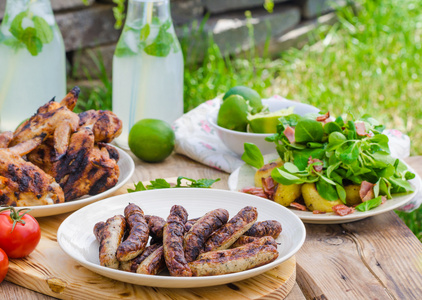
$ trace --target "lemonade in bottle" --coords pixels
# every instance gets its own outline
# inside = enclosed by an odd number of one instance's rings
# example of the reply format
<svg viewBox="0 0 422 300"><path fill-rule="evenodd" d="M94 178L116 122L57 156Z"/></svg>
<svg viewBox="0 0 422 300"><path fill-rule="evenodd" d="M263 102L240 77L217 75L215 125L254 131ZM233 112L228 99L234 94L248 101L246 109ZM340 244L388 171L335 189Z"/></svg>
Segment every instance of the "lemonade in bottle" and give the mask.
<svg viewBox="0 0 422 300"><path fill-rule="evenodd" d="M171 123L183 114L183 69L184 65L182 52L174 30L170 12L170 5L168 0L129 0L127 19L113 57L113 111L123 120L123 133L115 140L119 146L128 149L128 135L131 128L137 121L147 118L159 119Z"/></svg>
<svg viewBox="0 0 422 300"><path fill-rule="evenodd" d="M66 93L66 71L64 43L59 29L55 21L51 5L49 0L8 0L3 20L0 26L0 131L13 130L25 119L34 114L39 107L54 97L61 99Z"/></svg>

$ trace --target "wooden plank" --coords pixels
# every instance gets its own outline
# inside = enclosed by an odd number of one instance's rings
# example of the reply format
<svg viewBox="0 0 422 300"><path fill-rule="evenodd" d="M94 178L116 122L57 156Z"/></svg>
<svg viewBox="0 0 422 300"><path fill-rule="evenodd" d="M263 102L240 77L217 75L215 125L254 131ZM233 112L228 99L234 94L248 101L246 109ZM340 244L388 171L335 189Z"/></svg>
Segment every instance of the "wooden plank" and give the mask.
<svg viewBox="0 0 422 300"><path fill-rule="evenodd" d="M322 299L341 299L345 297L353 299L417 299L416 295L422 295L422 275L417 265L422 259L422 245L419 241L393 211L378 216L355 222L338 225L318 225L306 224L307 238L304 245L297 255L298 260L297 279L299 285L307 298Z"/></svg>
<svg viewBox="0 0 422 300"><path fill-rule="evenodd" d="M51 300L55 298L49 296L38 293L6 281L3 281L0 285L0 299L14 299L37 300Z"/></svg>
<svg viewBox="0 0 422 300"><path fill-rule="evenodd" d="M418 299L422 294L422 276L421 272L422 252L422 245L420 242L403 222L393 211L388 213L364 220L360 222L345 224L341 226L345 234L354 242L360 259L378 282L383 287L390 298L395 299Z"/></svg>

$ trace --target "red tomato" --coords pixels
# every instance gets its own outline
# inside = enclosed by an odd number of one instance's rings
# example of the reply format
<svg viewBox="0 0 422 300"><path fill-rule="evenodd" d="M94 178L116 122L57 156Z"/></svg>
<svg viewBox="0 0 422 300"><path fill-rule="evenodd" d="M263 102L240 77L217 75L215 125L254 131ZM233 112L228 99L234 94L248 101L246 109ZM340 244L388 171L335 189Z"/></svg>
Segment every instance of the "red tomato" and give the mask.
<svg viewBox="0 0 422 300"><path fill-rule="evenodd" d="M0 283L3 281L8 271L8 258L5 252L0 248Z"/></svg>
<svg viewBox="0 0 422 300"><path fill-rule="evenodd" d="M0 214L0 246L5 252L9 258L20 258L29 255L36 247L41 237L40 227L36 219L22 210L16 211L12 206L1 211Z"/></svg>

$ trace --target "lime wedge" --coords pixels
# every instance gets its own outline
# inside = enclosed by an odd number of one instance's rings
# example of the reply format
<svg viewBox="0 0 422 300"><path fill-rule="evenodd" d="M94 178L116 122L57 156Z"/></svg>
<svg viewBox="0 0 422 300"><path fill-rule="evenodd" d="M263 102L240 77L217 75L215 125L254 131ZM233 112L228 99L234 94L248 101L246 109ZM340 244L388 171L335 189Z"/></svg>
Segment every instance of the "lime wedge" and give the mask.
<svg viewBox="0 0 422 300"><path fill-rule="evenodd" d="M277 128L276 128L279 123L279 119L280 117L292 114L294 110L294 107L290 107L285 109L284 109L273 112L265 113L260 113L253 115L249 115L248 118L249 122L250 130L255 133L277 133Z"/></svg>

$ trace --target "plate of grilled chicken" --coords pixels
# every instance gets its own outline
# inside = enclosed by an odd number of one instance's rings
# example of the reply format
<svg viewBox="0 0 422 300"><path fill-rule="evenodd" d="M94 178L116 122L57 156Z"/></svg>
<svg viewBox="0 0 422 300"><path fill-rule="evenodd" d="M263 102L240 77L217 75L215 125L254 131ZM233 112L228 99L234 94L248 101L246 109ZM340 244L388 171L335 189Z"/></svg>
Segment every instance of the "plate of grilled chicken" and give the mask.
<svg viewBox="0 0 422 300"><path fill-rule="evenodd" d="M104 110L90 110L78 114L73 112L81 90L75 86L60 102L52 100L39 108L36 113L24 122L13 132L8 131L0 133L0 206L12 206L31 209L29 213L35 217L42 217L74 211L115 191L124 185L134 173L134 163L131 157L124 151L109 144L122 132L122 122L113 112Z"/></svg>
<svg viewBox="0 0 422 300"><path fill-rule="evenodd" d="M91 271L116 280L146 286L173 288L191 288L211 286L230 283L256 276L280 265L294 255L303 245L306 234L304 224L293 212L273 202L247 194L217 189L179 188L142 191L111 197L86 206L73 213L64 220L58 230L57 241L66 254Z"/></svg>

